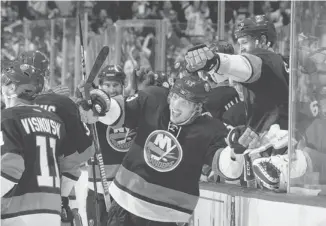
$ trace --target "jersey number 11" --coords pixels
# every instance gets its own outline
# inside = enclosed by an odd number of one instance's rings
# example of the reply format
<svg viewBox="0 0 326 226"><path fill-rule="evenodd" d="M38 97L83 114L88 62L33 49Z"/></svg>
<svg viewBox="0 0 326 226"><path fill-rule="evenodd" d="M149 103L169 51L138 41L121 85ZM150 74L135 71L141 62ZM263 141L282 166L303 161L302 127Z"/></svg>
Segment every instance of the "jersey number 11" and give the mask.
<svg viewBox="0 0 326 226"><path fill-rule="evenodd" d="M55 187L60 188L60 180L58 166L55 156L56 143L56 139L54 138L50 138L43 136L37 136L36 139L36 144L39 149L40 163L40 173L42 174L37 176L38 185L41 187ZM51 173L52 175L49 174Z"/></svg>

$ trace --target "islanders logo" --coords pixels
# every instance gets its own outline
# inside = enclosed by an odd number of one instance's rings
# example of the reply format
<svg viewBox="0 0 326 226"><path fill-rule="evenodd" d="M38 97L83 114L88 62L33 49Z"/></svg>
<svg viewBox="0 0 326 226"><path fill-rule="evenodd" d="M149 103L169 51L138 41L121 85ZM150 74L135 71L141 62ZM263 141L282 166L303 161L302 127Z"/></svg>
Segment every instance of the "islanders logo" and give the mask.
<svg viewBox="0 0 326 226"><path fill-rule="evenodd" d="M168 172L174 170L180 163L182 159L183 155L183 151L181 146L177 139L173 135L167 131L161 130L156 130L149 135L145 143L144 148L144 158L146 162L149 166L157 171L162 172Z"/></svg>
<svg viewBox="0 0 326 226"><path fill-rule="evenodd" d="M106 133L106 135L107 141L112 148L117 151L122 152L127 152L131 146L132 143L136 135L136 131L125 127L114 129L108 126Z"/></svg>

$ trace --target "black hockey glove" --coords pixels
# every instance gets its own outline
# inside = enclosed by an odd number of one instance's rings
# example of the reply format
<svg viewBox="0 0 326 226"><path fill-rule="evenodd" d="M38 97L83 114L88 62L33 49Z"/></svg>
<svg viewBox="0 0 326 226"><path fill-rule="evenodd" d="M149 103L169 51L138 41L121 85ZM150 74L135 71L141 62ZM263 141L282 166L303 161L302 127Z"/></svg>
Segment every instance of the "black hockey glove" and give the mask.
<svg viewBox="0 0 326 226"><path fill-rule="evenodd" d="M69 206L69 198L67 197L62 197L61 215L61 222L68 223L73 222L73 214Z"/></svg>
<svg viewBox="0 0 326 226"><path fill-rule="evenodd" d="M208 72L214 69L217 70L219 66L220 62L220 59L218 54L209 49L205 44L201 44L196 46L189 49L186 54L185 59L187 63L186 67L187 71L191 73L196 72L200 70L203 70Z"/></svg>
<svg viewBox="0 0 326 226"><path fill-rule="evenodd" d="M251 148L255 148L258 146L259 138L258 134L249 127L243 126L237 126L228 133L227 139L229 146L233 149L235 154L243 154L245 150Z"/></svg>

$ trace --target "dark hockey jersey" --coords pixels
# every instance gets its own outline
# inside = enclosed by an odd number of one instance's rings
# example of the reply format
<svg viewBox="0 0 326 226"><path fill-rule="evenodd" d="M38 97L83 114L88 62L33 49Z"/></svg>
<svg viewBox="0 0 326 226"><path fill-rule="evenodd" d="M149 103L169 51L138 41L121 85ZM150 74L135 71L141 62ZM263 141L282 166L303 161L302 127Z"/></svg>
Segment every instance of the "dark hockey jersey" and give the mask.
<svg viewBox="0 0 326 226"><path fill-rule="evenodd" d="M280 55L268 50L258 48L249 53L262 59L262 64L260 77L257 81L250 83L241 83L246 89L242 90L247 104L247 109L249 117L248 121L248 125L256 129L261 125L260 120L269 113L274 116L269 117L271 118L276 116L276 120L270 124L279 123L282 129L287 129L288 115L288 99L289 91L287 79L287 69Z"/></svg>
<svg viewBox="0 0 326 226"><path fill-rule="evenodd" d="M232 87L225 85L227 86L219 86L215 88L212 89L209 95L208 101L206 102L204 106L205 110L206 110L211 113L211 115L215 118L222 119L223 114L236 103L240 102L240 99L238 94L236 90Z"/></svg>
<svg viewBox="0 0 326 226"><path fill-rule="evenodd" d="M77 106L70 98L63 95L52 93L45 93L47 94L42 94L36 97L35 104L36 104L48 111L56 113L60 117L64 123L67 131L67 153L63 153L67 156L78 153L83 155L82 158L87 158L83 160L86 161L92 156L88 148L92 145L92 138L90 132L85 124L81 120L80 114L79 110ZM66 173L65 176L76 181L79 177L81 173L77 168L74 172ZM91 151L94 153L94 150ZM79 160L82 161L82 159Z"/></svg>
<svg viewBox="0 0 326 226"><path fill-rule="evenodd" d="M45 214L53 214L57 215L58 225L60 222L61 204L59 167L67 168L71 167L59 164L59 157L65 152L64 143L66 132L63 121L56 115L36 106L19 106L3 110L1 121L1 176L7 180L17 184L3 196L1 202L1 217L4 224L6 219L16 217L19 223L18 217L23 223L25 216L32 214L38 214L38 216Z"/></svg>
<svg viewBox="0 0 326 226"><path fill-rule="evenodd" d="M214 154L218 149L226 146L224 139L227 134L227 130L221 121L206 115L200 116L190 124L179 127L170 123L170 115L169 106L167 102L168 90L160 87L148 87L124 102L125 124L128 128L134 128L138 125L136 138L123 161L110 188L110 193L117 203L128 211L142 218L162 222L187 222L192 214L198 201L199 191L199 180L203 164L210 165Z"/></svg>
<svg viewBox="0 0 326 226"><path fill-rule="evenodd" d="M127 151L128 151L131 145L136 134L135 130L132 130L124 127L118 128L113 128L101 122L96 123L97 128L99 141L102 154L105 171L107 179L109 182L113 180ZM102 188L100 173L99 168L96 161L95 172L95 176L97 184L97 192L103 193L103 186ZM94 191L94 178L93 167L91 163L88 167L88 172L89 180L88 187Z"/></svg>

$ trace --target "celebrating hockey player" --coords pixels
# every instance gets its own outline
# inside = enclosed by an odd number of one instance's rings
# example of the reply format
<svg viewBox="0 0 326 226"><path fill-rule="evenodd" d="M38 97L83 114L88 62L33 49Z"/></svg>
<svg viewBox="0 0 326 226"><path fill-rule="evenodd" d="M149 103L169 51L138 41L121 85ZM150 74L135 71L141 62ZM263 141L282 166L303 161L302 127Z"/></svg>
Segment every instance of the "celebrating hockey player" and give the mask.
<svg viewBox="0 0 326 226"><path fill-rule="evenodd" d="M110 193L114 201L109 211L108 226L169 225L176 225L176 222L188 222L198 201L199 187L198 183L203 163L210 165L214 154L218 149L226 146L224 139L228 132L222 122L206 115L202 115L202 107L205 102L210 91L209 85L197 76L188 76L176 81L171 90L161 87L150 86L125 100L119 95L111 99L111 107L107 115L110 120L110 125L123 125L132 129L137 127L137 134L118 171L114 180L110 186Z"/></svg>
<svg viewBox="0 0 326 226"><path fill-rule="evenodd" d="M99 122L96 123L100 145L102 152L106 178L110 183L114 178L126 153L130 147L136 134L135 130L124 127L117 128L113 128L107 125L105 121L105 117L101 117ZM92 164L88 166L89 183L88 183L87 214L88 221L90 225L107 225L107 212L103 195L103 187L101 183L101 179L99 169L99 167ZM110 65L103 68L99 74L99 89L108 94L111 98L123 94L125 78L126 77L120 66L116 65ZM94 207L94 200L97 200L98 207L100 220L99 224L95 221L97 220L96 211ZM95 189L94 183L96 183L96 192Z"/></svg>
<svg viewBox="0 0 326 226"><path fill-rule="evenodd" d="M238 147L235 151L243 153L246 148L252 148L258 145L259 138L258 134L264 130L268 130L270 125L274 123L280 124L281 128L287 128L287 121L288 86L286 80L286 70L281 56L264 48L259 48L259 45L254 48L249 48L239 55L233 55L220 53L212 51L205 45L199 45L189 50L185 58L187 62L187 70L194 72L203 70L208 72L214 82L219 83L228 80L232 83L238 83L237 89L240 96L244 97L246 107L247 121L247 125L238 134L234 147ZM257 17L244 19L238 26L235 32L237 38L240 43L244 43L244 40L258 40L258 43L275 42L276 35L271 23L263 16L255 16ZM243 51L246 48L242 47Z"/></svg>
<svg viewBox="0 0 326 226"><path fill-rule="evenodd" d="M7 108L2 111L1 126L1 149L2 153L1 164L1 195L2 199L1 220L2 225L19 226L26 225L49 225L57 226L61 225L61 195L70 189L69 183L62 177L60 183L60 172L64 175L73 171L80 163L81 158L75 159L69 157L75 150L71 150L67 144L66 124L55 114L32 104L38 93L43 89L44 81L43 71L30 65L15 61L10 65L3 69L1 73L2 93Z"/></svg>
<svg viewBox="0 0 326 226"><path fill-rule="evenodd" d="M86 119L86 122L91 123L95 122L97 118L91 110L85 111L77 106L70 98L65 95L60 95L48 90L50 86L43 88L42 86L33 100L33 103L48 111L55 113L60 117L64 124L67 132L66 146L69 152L65 153L75 164L75 168L62 174L62 183L65 184L66 188L61 190L63 209L66 212L70 212L68 196L81 173L79 165L87 161L94 153L93 141L89 131L85 124L81 120L81 113L84 119ZM49 61L45 55L38 51L30 51L28 52L23 52L18 58L19 63L24 67L31 68L32 72L39 72L44 78L43 82L48 83L49 77ZM68 222L72 221L72 218L65 218L64 215L62 220Z"/></svg>

